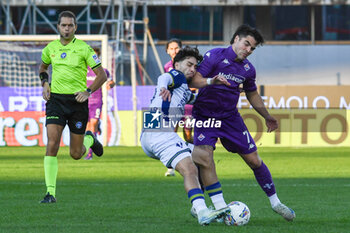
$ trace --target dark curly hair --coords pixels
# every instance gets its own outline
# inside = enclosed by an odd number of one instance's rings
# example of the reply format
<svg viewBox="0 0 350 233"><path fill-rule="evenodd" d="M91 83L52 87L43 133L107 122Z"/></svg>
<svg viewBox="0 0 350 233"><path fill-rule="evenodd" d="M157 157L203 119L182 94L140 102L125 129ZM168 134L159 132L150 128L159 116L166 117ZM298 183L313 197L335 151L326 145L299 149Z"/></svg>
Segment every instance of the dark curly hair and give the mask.
<svg viewBox="0 0 350 233"><path fill-rule="evenodd" d="M264 43L264 39L261 33L256 29L248 25L244 24L240 26L239 26L233 36L230 42L230 44L233 44L236 36L239 36L239 38L249 36L247 35L254 37L257 43L257 47L258 45L262 45Z"/></svg>
<svg viewBox="0 0 350 233"><path fill-rule="evenodd" d="M175 65L176 62L180 62L184 60L189 57L193 57L197 59L198 63L199 63L203 60L203 56L199 53L199 51L196 46L193 48L189 46L185 46L187 47L182 48L176 55L174 59L173 64Z"/></svg>

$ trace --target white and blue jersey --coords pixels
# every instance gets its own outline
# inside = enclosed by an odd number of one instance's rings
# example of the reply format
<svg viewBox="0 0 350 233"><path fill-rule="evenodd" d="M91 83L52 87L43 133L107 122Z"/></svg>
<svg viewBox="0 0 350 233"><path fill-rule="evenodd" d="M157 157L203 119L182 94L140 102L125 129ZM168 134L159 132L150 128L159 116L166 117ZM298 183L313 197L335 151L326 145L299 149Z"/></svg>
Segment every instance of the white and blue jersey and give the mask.
<svg viewBox="0 0 350 233"><path fill-rule="evenodd" d="M156 108L161 113L163 118L169 122L176 122L182 118L185 104L194 102L195 96L188 87L186 78L182 72L176 70L172 70L167 73L161 75L158 80L156 89L150 105L153 113ZM193 148L193 144L189 144L179 137L179 136L174 130L175 125L169 124L172 126L167 130L162 129L154 131L142 131L140 140L143 150L149 157L160 160L167 168L176 168L177 163L189 156L190 158ZM167 88L171 93L171 101L164 101L160 95L161 88Z"/></svg>
<svg viewBox="0 0 350 233"><path fill-rule="evenodd" d="M177 122L183 118L184 112L184 106L189 103L194 103L196 95L192 93L188 86L186 78L182 72L173 69L167 73L162 74L158 79L157 86L154 94L151 100L150 109L159 109L163 116L167 121ZM164 101L160 95L159 96L161 88L167 88L171 93L171 101Z"/></svg>

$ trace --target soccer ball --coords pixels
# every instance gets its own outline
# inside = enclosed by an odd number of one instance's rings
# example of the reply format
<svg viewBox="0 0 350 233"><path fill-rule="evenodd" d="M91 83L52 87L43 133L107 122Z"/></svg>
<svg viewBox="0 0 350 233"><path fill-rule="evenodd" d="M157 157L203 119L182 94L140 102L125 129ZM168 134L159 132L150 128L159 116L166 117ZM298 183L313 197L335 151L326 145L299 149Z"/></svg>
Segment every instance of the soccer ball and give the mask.
<svg viewBox="0 0 350 233"><path fill-rule="evenodd" d="M250 216L250 211L247 205L239 201L234 201L228 204L231 210L231 213L225 216L224 221L226 225L231 225L240 226L245 225L249 222Z"/></svg>

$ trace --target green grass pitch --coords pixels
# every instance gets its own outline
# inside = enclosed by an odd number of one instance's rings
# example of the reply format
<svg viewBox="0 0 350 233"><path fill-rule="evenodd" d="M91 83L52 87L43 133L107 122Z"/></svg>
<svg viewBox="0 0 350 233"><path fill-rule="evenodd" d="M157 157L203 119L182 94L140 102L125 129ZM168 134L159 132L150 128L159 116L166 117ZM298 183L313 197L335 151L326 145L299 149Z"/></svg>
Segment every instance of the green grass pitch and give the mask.
<svg viewBox="0 0 350 233"><path fill-rule="evenodd" d="M190 203L184 190L182 177L177 173L175 177L164 177L165 167L158 161L148 158L139 147L115 147L105 148L105 154L100 158L94 157L93 161L73 160L68 154L68 148L60 148L59 157L59 168L57 184L57 203L48 205L39 204L46 191L44 180L43 159L45 148L33 147L1 147L0 152L0 232L103 232L134 233L147 232L151 233L228 232L270 233L281 232L314 233L331 232L350 232L350 148L260 148L259 153L271 171L280 199L295 210L296 218L294 222L288 222L272 211L268 200L256 182L252 172L239 156L227 153L221 147L214 152L218 175L223 187L226 202L238 200L247 204L251 211L251 218L248 225L241 227L230 227L223 224L213 223L208 226L200 226L190 214Z"/></svg>

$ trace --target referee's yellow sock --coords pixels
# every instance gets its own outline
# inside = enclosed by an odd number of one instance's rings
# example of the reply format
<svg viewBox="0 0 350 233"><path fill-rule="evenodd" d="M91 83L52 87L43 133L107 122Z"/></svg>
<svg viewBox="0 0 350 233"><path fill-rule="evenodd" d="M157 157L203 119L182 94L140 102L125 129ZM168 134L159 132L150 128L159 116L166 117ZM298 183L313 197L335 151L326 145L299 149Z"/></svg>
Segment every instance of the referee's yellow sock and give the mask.
<svg viewBox="0 0 350 233"><path fill-rule="evenodd" d="M46 156L45 155L44 160L45 179L47 190L47 192L48 192L55 197L56 191L56 183L58 168L58 164L57 157L53 156Z"/></svg>
<svg viewBox="0 0 350 233"><path fill-rule="evenodd" d="M92 136L90 135L85 135L84 138L83 145L85 146L86 150L87 153L89 149L93 144L94 140Z"/></svg>

